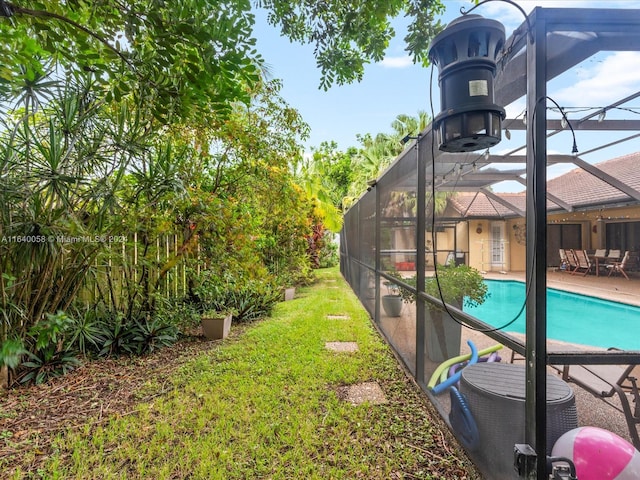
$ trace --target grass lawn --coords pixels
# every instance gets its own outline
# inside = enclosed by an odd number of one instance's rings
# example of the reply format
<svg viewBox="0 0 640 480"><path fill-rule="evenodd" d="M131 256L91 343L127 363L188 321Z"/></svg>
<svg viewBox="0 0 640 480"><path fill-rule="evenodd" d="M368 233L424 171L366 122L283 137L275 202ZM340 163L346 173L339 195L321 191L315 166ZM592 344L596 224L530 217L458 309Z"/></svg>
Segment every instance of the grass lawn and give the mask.
<svg viewBox="0 0 640 480"><path fill-rule="evenodd" d="M87 425L68 429L52 441L51 452L37 473L13 472L13 478L36 477L52 478L193 479L381 479L408 478L477 479L477 474L436 413L398 365L396 359L371 324L367 314L335 268L317 272L318 282L309 288L298 289L296 300L280 303L273 316L238 330L223 342L211 342L211 348L184 363L166 381L147 380L144 397L132 411L98 422L87 420ZM364 404L356 406L341 399L342 386L368 381L378 381L389 402L380 405ZM356 341L360 350L351 353L327 351L325 341ZM331 314L348 315L349 319L328 319Z"/></svg>

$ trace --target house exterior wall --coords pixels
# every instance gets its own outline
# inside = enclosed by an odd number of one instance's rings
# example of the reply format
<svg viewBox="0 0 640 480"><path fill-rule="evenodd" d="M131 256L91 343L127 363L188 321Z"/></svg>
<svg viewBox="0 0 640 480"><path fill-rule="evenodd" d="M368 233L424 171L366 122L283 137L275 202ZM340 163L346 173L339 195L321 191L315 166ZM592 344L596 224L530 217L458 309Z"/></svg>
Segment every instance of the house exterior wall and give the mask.
<svg viewBox="0 0 640 480"><path fill-rule="evenodd" d="M640 206L625 207L579 212L552 213L548 215L548 224L580 224L582 235L582 248L586 250L594 250L598 248L610 248L606 243L605 237L607 224L626 222L640 221ZM517 272L526 270L526 224L523 218L506 220L505 237L509 271ZM469 253L468 264L481 271L492 271L488 255L490 242L489 233L489 220L474 220L467 223L469 230ZM476 230L478 226L482 226L482 233L478 234Z"/></svg>
<svg viewBox="0 0 640 480"><path fill-rule="evenodd" d="M510 271L526 271L526 224L525 219L519 218L507 221L506 230L509 241L509 245Z"/></svg>
<svg viewBox="0 0 640 480"><path fill-rule="evenodd" d="M468 222L469 248L468 265L480 271L487 271L486 269L488 265L489 257L488 247L489 243L489 221L485 220L473 220Z"/></svg>
<svg viewBox="0 0 640 480"><path fill-rule="evenodd" d="M526 270L526 226L524 217L506 220L486 219L462 220L453 228L446 228L435 233L437 249L437 261L442 266L445 262L450 251L465 252L465 260L468 265L482 272L503 271L521 272ZM606 243L606 224L626 222L640 222L640 206L625 207L579 212L552 213L548 215L548 224L575 224L580 225L583 249L610 248ZM491 265L491 223L504 221L504 234L505 260L503 265ZM395 247L399 249L415 249L415 239L410 228L395 233ZM432 232L426 231L427 267L433 267L434 255L432 249ZM398 259L409 262L415 262L415 254L397 254Z"/></svg>
<svg viewBox="0 0 640 480"><path fill-rule="evenodd" d="M640 221L640 206L629 206L616 208L595 210L582 212L560 213L548 214L548 224L580 224L583 226L582 233L582 248L589 250L600 248L610 248L605 242L606 224L639 221Z"/></svg>

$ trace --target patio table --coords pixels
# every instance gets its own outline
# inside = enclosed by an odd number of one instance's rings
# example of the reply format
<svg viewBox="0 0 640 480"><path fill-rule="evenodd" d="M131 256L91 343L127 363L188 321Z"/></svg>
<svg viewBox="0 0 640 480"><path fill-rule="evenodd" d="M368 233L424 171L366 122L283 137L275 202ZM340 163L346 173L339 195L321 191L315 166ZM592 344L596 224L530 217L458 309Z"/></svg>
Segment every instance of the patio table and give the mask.
<svg viewBox="0 0 640 480"><path fill-rule="evenodd" d="M590 255L589 258L593 263L595 260L595 272L596 276L599 276L600 268L600 262L601 260L606 261L607 257L596 256Z"/></svg>

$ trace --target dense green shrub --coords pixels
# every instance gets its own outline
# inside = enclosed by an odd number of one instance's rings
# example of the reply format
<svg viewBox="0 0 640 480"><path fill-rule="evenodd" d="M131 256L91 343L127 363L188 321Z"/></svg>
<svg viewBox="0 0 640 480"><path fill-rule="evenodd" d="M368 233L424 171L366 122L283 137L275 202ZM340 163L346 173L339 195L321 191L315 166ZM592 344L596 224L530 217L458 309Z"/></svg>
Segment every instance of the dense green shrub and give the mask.
<svg viewBox="0 0 640 480"><path fill-rule="evenodd" d="M105 339L104 334L104 328L95 307L84 306L75 309L74 313L70 318L71 322L68 325L66 333L68 337L67 341L70 348L75 349L85 357L89 357L95 355L101 350L100 346L104 343Z"/></svg>
<svg viewBox="0 0 640 480"><path fill-rule="evenodd" d="M161 318L147 319L147 318L128 320L121 315L117 315L113 320L102 322L102 335L104 339L99 354L105 356L129 354L134 355L141 355L152 352L162 346L172 345L178 338L179 331L176 325Z"/></svg>
<svg viewBox="0 0 640 480"><path fill-rule="evenodd" d="M221 276L216 276L212 271L202 273L199 283L195 289L193 298L200 313L210 310L221 311L233 311L234 320L242 322L268 316L277 302L282 299L282 288L275 278L267 274L260 278L251 278L241 272L227 272Z"/></svg>
<svg viewBox="0 0 640 480"><path fill-rule="evenodd" d="M133 340L138 342L139 348L138 354L143 354L150 353L161 347L169 346L176 342L179 332L177 326L173 323L161 317L149 319L136 323L137 334Z"/></svg>
<svg viewBox="0 0 640 480"><path fill-rule="evenodd" d="M155 316L163 319L165 323L174 325L179 332L183 333L199 325L201 314L204 309L200 303L196 303L187 297L178 298L165 299L158 305Z"/></svg>
<svg viewBox="0 0 640 480"><path fill-rule="evenodd" d="M20 365L17 377L21 383L33 382L39 384L47 381L51 378L68 373L81 364L78 354L69 344L67 336L73 322L71 318L61 311L55 314L47 314L45 319L34 325L28 330L26 359Z"/></svg>
<svg viewBox="0 0 640 480"><path fill-rule="evenodd" d="M267 279L254 279L245 282L239 285L231 285L225 290L221 299L221 306L220 310L227 310L232 311L234 320L239 322L252 320L270 315L274 307L282 298L282 290L274 281Z"/></svg>
<svg viewBox="0 0 640 480"><path fill-rule="evenodd" d="M338 245L335 241L335 235L329 231L325 231L324 236L324 241L321 248L318 253L318 262L319 268L329 268L338 265L339 261Z"/></svg>

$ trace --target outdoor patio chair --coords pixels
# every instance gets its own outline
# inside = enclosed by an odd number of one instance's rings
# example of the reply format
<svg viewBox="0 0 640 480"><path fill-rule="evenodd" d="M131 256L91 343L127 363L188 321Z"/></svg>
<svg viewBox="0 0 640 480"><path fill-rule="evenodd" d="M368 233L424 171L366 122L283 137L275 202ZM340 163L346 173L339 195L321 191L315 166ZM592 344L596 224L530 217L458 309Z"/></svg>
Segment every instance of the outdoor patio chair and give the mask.
<svg viewBox="0 0 640 480"><path fill-rule="evenodd" d="M620 260L621 254L620 249L615 249L617 250L610 250L609 253L606 258L608 262L616 262Z"/></svg>
<svg viewBox="0 0 640 480"><path fill-rule="evenodd" d="M569 263L566 250L564 249L559 249L560 263L560 269L563 270L568 270L569 268Z"/></svg>
<svg viewBox="0 0 640 480"><path fill-rule="evenodd" d="M607 253L607 249L596 249L592 257L592 263L595 263L596 273L598 275L600 274L600 270L604 269L606 272Z"/></svg>
<svg viewBox="0 0 640 480"><path fill-rule="evenodd" d="M619 262L614 262L605 266L610 270L608 276L610 276L614 273L620 273L628 280L630 280L625 270L627 267L627 265L630 261L630 252L626 251L623 259Z"/></svg>
<svg viewBox="0 0 640 480"><path fill-rule="evenodd" d="M632 443L636 448L640 450L640 438L637 427L640 423L640 397L636 378L631 375L636 365L564 365L562 372L563 380L574 383L624 414ZM616 394L620 402L620 406L611 400ZM629 394L632 398L633 408L629 399Z"/></svg>
<svg viewBox="0 0 640 480"><path fill-rule="evenodd" d="M565 250L569 267L568 266L567 272L568 270L571 274L572 273L578 268L578 263L575 254L574 250L570 249L571 250Z"/></svg>
<svg viewBox="0 0 640 480"><path fill-rule="evenodd" d="M593 266L586 253L584 250L575 250L574 252L577 263L577 267L572 271L572 274L578 273L582 273L584 276L590 272Z"/></svg>

